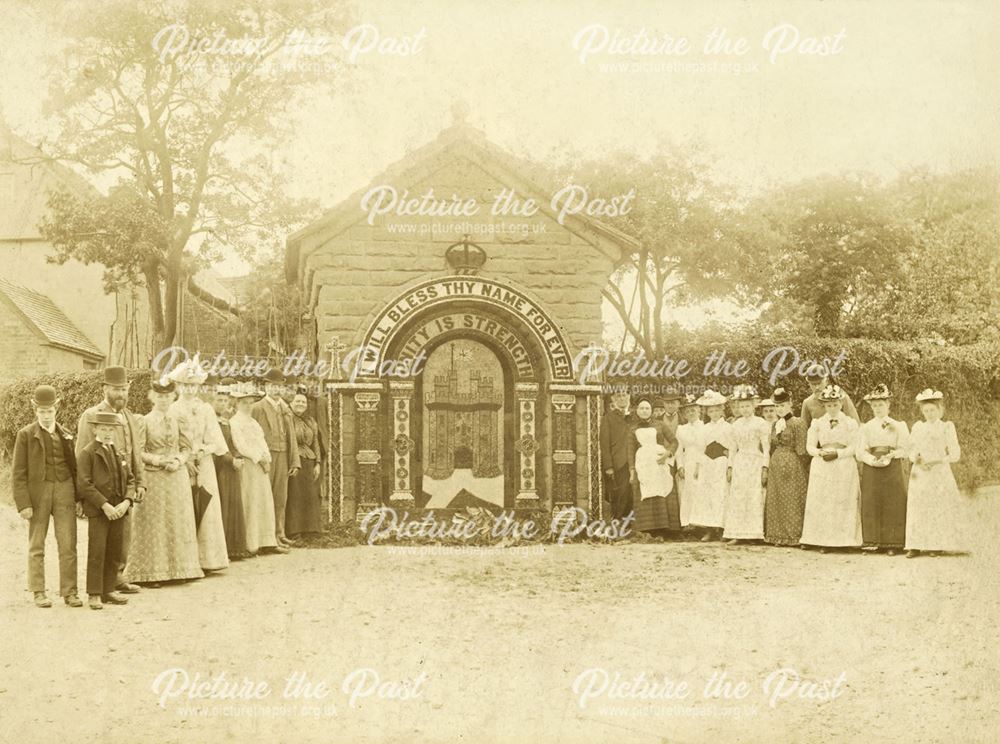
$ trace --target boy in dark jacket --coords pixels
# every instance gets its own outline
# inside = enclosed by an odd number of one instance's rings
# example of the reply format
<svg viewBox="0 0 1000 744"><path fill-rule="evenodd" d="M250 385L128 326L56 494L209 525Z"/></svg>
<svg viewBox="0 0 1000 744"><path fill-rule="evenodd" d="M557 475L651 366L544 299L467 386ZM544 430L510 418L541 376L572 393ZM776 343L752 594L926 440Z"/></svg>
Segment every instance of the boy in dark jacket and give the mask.
<svg viewBox="0 0 1000 744"><path fill-rule="evenodd" d="M90 608L96 610L103 609L102 601L110 604L125 605L128 599L115 590L118 567L122 546L123 533L121 520L131 507L135 497L134 475L114 445L115 427L121 425L116 414L105 412L94 413L91 422L94 426L95 439L83 448L78 455L77 470L77 497L82 503L83 510L89 519L88 535L87 586Z"/></svg>

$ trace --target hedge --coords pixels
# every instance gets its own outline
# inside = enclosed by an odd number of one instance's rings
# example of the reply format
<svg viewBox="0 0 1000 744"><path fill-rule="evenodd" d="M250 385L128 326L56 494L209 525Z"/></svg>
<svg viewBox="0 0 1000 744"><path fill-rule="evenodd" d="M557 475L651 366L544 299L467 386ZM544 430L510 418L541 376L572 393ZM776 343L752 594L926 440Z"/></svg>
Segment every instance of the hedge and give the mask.
<svg viewBox="0 0 1000 744"><path fill-rule="evenodd" d="M61 401L57 416L59 423L75 433L80 416L86 409L99 403L103 398L104 370L72 373L55 373L26 378L0 387L0 451L7 457L12 451L17 431L34 420L31 398L36 386L42 384L52 385L59 393ZM144 414L152 409L147 397L151 378L151 370L128 370L128 378L130 382L128 406L133 411Z"/></svg>
<svg viewBox="0 0 1000 744"><path fill-rule="evenodd" d="M795 338L760 335L738 335L708 342L693 335L672 345L668 356L673 360L687 360L693 369L684 379L607 376L608 384L650 385L661 390L673 383L688 392L699 393L707 387L726 393L736 384L754 384L764 396L773 388L763 369L763 360L771 350L781 347L794 348L802 361L833 359L842 349L846 354L841 375L834 380L847 390L857 404L863 421L871 416L868 406L862 403L863 395L881 381L887 384L894 394L891 415L912 424L921 418L913 401L916 393L930 386L945 393L945 418L955 422L962 447L962 460L953 467L960 486L970 489L1000 481L1000 344L986 343L969 346L942 346L905 342L886 342L863 339ZM30 398L36 384L50 384L60 391L62 402L58 420L73 431L83 411L102 399L103 371L74 373L52 374L26 379L0 387L0 450L10 453L17 430L33 420ZM702 375L704 362L712 351L723 352L729 360L746 360L750 370L744 377ZM151 409L146 399L151 375L149 370L130 370L129 407L140 414ZM793 372L776 383L792 391L797 406L809 391L804 377Z"/></svg>
<svg viewBox="0 0 1000 744"><path fill-rule="evenodd" d="M801 359L825 360L835 358L842 349L846 354L841 374L833 379L852 396L863 422L871 417L871 411L862 399L876 384L885 382L893 393L890 416L906 421L910 428L921 417L914 400L916 394L929 386L945 394L944 418L955 422L962 450L962 459L953 468L960 487L967 489L1000 482L1000 344L986 343L969 346L939 346L921 343L876 341L865 339L795 338L760 335L734 337L707 344L692 338L673 344L667 356L674 360L687 359L693 371L682 379L668 378L608 377L606 382L636 387L651 384L662 389L673 383L685 392L698 393L708 387L726 394L737 384L753 384L764 398L768 396L774 387L763 369L763 360L774 349L782 347L794 348ZM706 377L703 372L705 362L713 351L724 351L728 360L746 359L750 371L743 377L728 376ZM802 401L810 392L805 378L796 372L777 380L777 385L787 388L794 396L796 414Z"/></svg>

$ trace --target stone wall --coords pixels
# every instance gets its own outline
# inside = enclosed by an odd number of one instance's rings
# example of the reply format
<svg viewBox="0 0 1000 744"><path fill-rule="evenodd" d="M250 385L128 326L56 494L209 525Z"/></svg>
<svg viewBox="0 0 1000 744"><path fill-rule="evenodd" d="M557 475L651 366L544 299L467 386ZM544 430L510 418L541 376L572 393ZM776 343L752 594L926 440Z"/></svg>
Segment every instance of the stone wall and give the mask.
<svg viewBox="0 0 1000 744"><path fill-rule="evenodd" d="M432 187L437 195L475 196L481 209L474 219L380 216L370 226L359 206L357 222L342 232L319 242L306 258L304 267L315 308L320 350L335 335L346 345L358 345L374 315L411 284L452 273L443 256L448 246L462 240L462 227L470 228L470 240L485 249L488 259L478 275L512 283L534 296L560 325L565 337L577 350L602 337L601 293L613 268L612 261L589 242L543 214L531 218L490 216L489 207L503 185L480 168L456 161L408 189L412 197ZM498 232L515 226L516 232Z"/></svg>

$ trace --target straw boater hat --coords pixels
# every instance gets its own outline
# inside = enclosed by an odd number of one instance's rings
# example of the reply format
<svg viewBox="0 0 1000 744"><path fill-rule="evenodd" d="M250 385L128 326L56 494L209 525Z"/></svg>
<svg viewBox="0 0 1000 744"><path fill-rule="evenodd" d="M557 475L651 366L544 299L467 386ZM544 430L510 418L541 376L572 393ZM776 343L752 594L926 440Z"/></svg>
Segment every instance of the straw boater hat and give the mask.
<svg viewBox="0 0 1000 744"><path fill-rule="evenodd" d="M697 400L695 396L691 394L687 394L683 399L680 408L683 409L690 408L699 406Z"/></svg>
<svg viewBox="0 0 1000 744"><path fill-rule="evenodd" d="M891 392L885 384L879 384L870 392L864 396L864 401L885 400L889 400L892 396Z"/></svg>
<svg viewBox="0 0 1000 744"><path fill-rule="evenodd" d="M707 407L725 405L727 398L716 391L709 389L708 388L696 402L697 405Z"/></svg>
<svg viewBox="0 0 1000 744"><path fill-rule="evenodd" d="M90 423L95 426L106 425L117 426L121 426L122 424L116 413L110 412L96 412L90 415L89 420Z"/></svg>
<svg viewBox="0 0 1000 744"><path fill-rule="evenodd" d="M253 398L260 398L262 395L261 391L255 386L253 382L239 382L229 386L229 396L234 399Z"/></svg>
<svg viewBox="0 0 1000 744"><path fill-rule="evenodd" d="M782 387L774 388L771 398L775 404L783 403L789 401L791 397L787 390Z"/></svg>
<svg viewBox="0 0 1000 744"><path fill-rule="evenodd" d="M927 388L917 395L915 399L917 403L926 402L938 402L944 399L944 394L940 391L932 390L931 388Z"/></svg>
<svg viewBox="0 0 1000 744"><path fill-rule="evenodd" d="M827 386L819 393L819 400L822 402L840 401L843 397L843 392L839 385L832 384Z"/></svg>
<svg viewBox="0 0 1000 744"><path fill-rule="evenodd" d="M772 399L767 398L760 401L757 405L758 408L774 407L775 403Z"/></svg>

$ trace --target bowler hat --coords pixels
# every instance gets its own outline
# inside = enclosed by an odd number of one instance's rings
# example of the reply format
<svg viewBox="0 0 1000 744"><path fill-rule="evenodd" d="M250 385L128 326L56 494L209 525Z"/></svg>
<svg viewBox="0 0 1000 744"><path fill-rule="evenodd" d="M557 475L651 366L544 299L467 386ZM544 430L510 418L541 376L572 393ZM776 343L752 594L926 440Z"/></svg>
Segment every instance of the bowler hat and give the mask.
<svg viewBox="0 0 1000 744"><path fill-rule="evenodd" d="M791 397L787 390L783 387L779 387L774 389L771 399L776 403L783 403L789 401Z"/></svg>
<svg viewBox="0 0 1000 744"><path fill-rule="evenodd" d="M54 387L47 385L38 385L35 390L33 396L33 401L37 406L46 407L55 405L58 396Z"/></svg>
<svg viewBox="0 0 1000 744"><path fill-rule="evenodd" d="M113 367L106 367L104 371L104 384L116 386L125 386L128 384L125 367L115 366Z"/></svg>
<svg viewBox="0 0 1000 744"><path fill-rule="evenodd" d="M282 384L286 381L280 369L272 367L268 369L264 377L265 382Z"/></svg>
<svg viewBox="0 0 1000 744"><path fill-rule="evenodd" d="M662 401L684 400L685 396L675 388L671 387L666 390L662 396Z"/></svg>
<svg viewBox="0 0 1000 744"><path fill-rule="evenodd" d="M109 425L120 426L121 424L117 414L110 412L96 412L90 415L90 423L96 426L103 425Z"/></svg>

